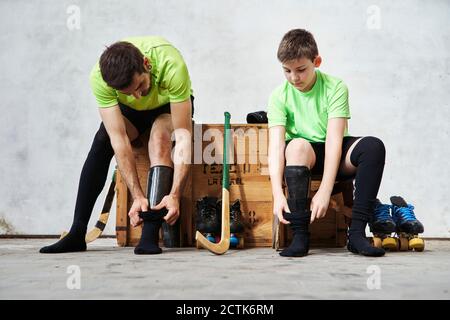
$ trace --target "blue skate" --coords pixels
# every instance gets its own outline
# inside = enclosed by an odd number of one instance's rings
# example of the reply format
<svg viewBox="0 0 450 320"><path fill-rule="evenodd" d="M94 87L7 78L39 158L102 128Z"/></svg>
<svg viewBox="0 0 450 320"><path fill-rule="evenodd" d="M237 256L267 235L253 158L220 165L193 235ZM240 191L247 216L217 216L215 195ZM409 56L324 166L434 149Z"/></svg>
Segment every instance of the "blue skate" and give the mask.
<svg viewBox="0 0 450 320"><path fill-rule="evenodd" d="M393 212L392 215L397 227L396 231L399 237L401 251L413 250L418 251L423 251L425 246L424 240L417 236L425 230L422 224L415 216L414 211L414 207L406 202L402 197L398 196L392 196L390 199L392 204L392 208Z"/></svg>
<svg viewBox="0 0 450 320"><path fill-rule="evenodd" d="M373 235L372 239L374 247L381 248L392 251L398 250L398 242L396 238L391 235L396 232L396 225L391 215L391 205L383 204L377 198L374 208L374 212L373 221L369 223L369 228Z"/></svg>

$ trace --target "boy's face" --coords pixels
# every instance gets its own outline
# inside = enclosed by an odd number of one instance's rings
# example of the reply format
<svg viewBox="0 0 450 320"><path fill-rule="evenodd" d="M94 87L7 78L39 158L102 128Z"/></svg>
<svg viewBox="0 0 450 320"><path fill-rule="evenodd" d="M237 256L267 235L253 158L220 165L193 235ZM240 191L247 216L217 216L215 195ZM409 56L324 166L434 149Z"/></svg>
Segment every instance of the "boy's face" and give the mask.
<svg viewBox="0 0 450 320"><path fill-rule="evenodd" d="M320 56L318 56L312 61L307 58L303 58L292 60L282 63L284 74L289 83L290 83L297 89L303 92L309 91L313 86L316 80L315 68L320 66L322 60Z"/></svg>
<svg viewBox="0 0 450 320"><path fill-rule="evenodd" d="M134 98L139 99L143 96L147 96L150 91L150 84L151 86L150 78L150 74L151 66L146 58L144 58L144 64L145 72L139 74L136 72L133 77L132 83L126 89L120 90L123 94L130 95L134 96Z"/></svg>

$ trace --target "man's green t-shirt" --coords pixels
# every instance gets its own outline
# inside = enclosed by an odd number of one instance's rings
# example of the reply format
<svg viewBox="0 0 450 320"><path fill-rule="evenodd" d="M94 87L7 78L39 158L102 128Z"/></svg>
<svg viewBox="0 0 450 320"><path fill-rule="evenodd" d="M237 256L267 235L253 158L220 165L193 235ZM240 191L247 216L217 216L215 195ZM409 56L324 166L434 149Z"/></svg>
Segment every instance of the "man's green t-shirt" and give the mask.
<svg viewBox="0 0 450 320"><path fill-rule="evenodd" d="M187 67L179 51L166 40L160 37L150 36L145 37L132 37L121 40L130 42L140 50L144 56L148 58L152 67L151 72L151 87L147 96L143 96L139 99L135 99L132 95L128 96L108 86L103 79L100 70L99 61L93 68L90 74L90 82L92 90L96 98L99 107L103 108L112 107L120 102L136 110L149 110L157 108L170 102L174 103L181 102L188 100L192 94L191 83Z"/></svg>
<svg viewBox="0 0 450 320"><path fill-rule="evenodd" d="M311 142L325 142L327 130L328 119L340 117L350 119L350 113L348 99L348 91L347 87L342 80L336 78L325 74L316 69L316 82L309 92L302 92L294 87L287 81L283 84L275 89L270 96L268 108L268 126L271 127L280 125L286 127L286 134L285 139L290 140L296 138L303 138ZM346 127L344 136L348 136L348 131Z"/></svg>

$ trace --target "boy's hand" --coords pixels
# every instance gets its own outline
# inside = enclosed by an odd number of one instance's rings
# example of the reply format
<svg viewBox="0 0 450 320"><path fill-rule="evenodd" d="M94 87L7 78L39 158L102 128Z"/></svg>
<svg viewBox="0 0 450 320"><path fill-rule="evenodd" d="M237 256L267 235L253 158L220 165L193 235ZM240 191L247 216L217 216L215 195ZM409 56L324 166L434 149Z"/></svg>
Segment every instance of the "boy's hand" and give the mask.
<svg viewBox="0 0 450 320"><path fill-rule="evenodd" d="M274 196L273 213L273 214L277 216L280 222L284 224L289 224L289 222L283 218L283 211L285 212L289 212L290 214L290 210L288 206L287 201L284 195L279 195L275 197Z"/></svg>
<svg viewBox="0 0 450 320"><path fill-rule="evenodd" d="M164 216L164 220L170 225L173 225L177 220L180 214L179 209L179 199L173 195L169 194L164 197L159 204L158 204L150 209L155 210L160 210L164 208L168 209L168 213Z"/></svg>
<svg viewBox="0 0 450 320"><path fill-rule="evenodd" d="M326 214L329 205L330 199L330 194L323 192L319 189L311 201L311 223L316 219L323 218Z"/></svg>
<svg viewBox="0 0 450 320"><path fill-rule="evenodd" d="M145 198L139 198L135 199L130 210L128 214L130 218L130 224L134 227L135 227L139 225L144 221L139 217L139 212L148 211L148 200Z"/></svg>

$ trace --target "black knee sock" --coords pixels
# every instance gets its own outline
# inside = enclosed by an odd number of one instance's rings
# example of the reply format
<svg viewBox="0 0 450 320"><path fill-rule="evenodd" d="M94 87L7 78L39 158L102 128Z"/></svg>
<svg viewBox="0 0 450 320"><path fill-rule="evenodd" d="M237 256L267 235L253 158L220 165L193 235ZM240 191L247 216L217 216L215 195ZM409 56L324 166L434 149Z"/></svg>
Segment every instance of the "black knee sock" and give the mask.
<svg viewBox="0 0 450 320"><path fill-rule="evenodd" d="M363 137L357 144L353 150L350 157L351 162L357 169L355 180L355 197L352 212L352 221L349 230L349 235L348 250L356 254L360 254L368 256L382 256L386 252L382 249L373 247L366 238L365 233L365 229L368 222L372 220L374 206L379 188L381 183L385 160L385 148L383 142L377 138L373 137Z"/></svg>
<svg viewBox="0 0 450 320"><path fill-rule="evenodd" d="M139 244L135 247L134 252L136 254L158 254L162 253L162 251L158 244L159 240L159 231L161 227L162 222L164 221L163 218L166 212L162 211L150 211L146 212L142 212L138 215L143 219L143 225L141 237Z"/></svg>
<svg viewBox="0 0 450 320"><path fill-rule="evenodd" d="M281 256L298 257L307 255L309 248L309 240L310 236L309 229L310 219L311 213L308 207L308 199L311 173L308 167L304 166L286 166L285 171L285 178L288 189L289 196L287 200L291 213L282 213L285 219L290 222L289 226L291 229L294 236L290 245L280 253Z"/></svg>
<svg viewBox="0 0 450 320"><path fill-rule="evenodd" d="M303 201L295 199L288 199L288 203L291 213L282 213L285 219L290 222L289 226L291 229L293 234L293 238L291 244L280 253L281 256L292 257L301 257L307 255L309 250L309 244L310 234L308 228L310 221L311 214L309 210L303 209L302 211L297 208L304 207Z"/></svg>
<svg viewBox="0 0 450 320"><path fill-rule="evenodd" d="M90 150L82 170L80 178L73 223L69 233L62 239L53 245L44 247L39 251L42 253L57 253L86 250L85 236L88 223L95 203L104 186L107 176L110 163L114 154L109 137L102 122L96 134Z"/></svg>
<svg viewBox="0 0 450 320"><path fill-rule="evenodd" d="M135 254L155 254L163 252L158 246L159 238L159 229L164 221L162 218L168 213L166 208L156 211L152 211L145 216L148 216L147 221L144 221L140 242L135 249ZM162 200L165 195L169 194L172 186L173 168L166 166L155 166L150 169L147 182L147 197L149 202L149 206L152 207L158 204Z"/></svg>

